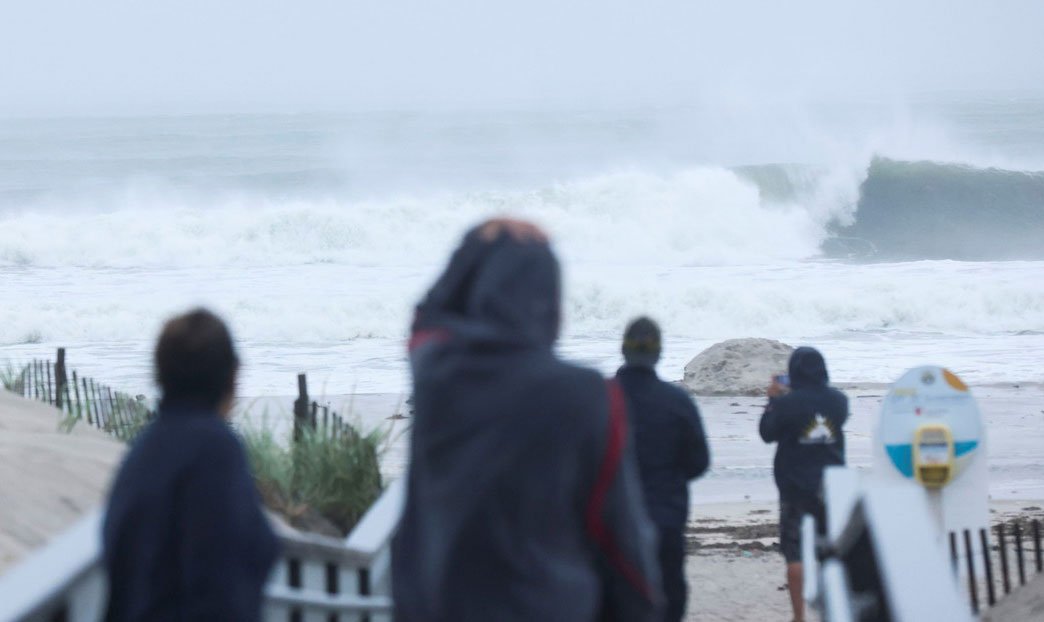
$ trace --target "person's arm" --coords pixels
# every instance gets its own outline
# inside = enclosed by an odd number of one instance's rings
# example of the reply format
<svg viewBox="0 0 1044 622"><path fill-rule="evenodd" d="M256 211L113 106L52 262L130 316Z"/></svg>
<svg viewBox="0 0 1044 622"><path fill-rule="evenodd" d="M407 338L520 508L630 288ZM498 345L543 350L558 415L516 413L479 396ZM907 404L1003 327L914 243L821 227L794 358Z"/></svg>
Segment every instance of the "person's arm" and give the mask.
<svg viewBox="0 0 1044 622"><path fill-rule="evenodd" d="M192 468L183 482L177 509L180 519L177 523L182 586L187 599L184 604L185 619L204 620L245 620L256 614L256 577L260 572L248 575L243 556L246 550L244 542L257 527L256 497L243 453L233 437L209 433Z"/></svg>
<svg viewBox="0 0 1044 622"><path fill-rule="evenodd" d="M787 425L787 408L783 398L787 392L787 388L779 384L774 377L772 383L767 389L768 401L764 409L759 425L759 433L765 443L777 442L783 438Z"/></svg>
<svg viewBox="0 0 1044 622"><path fill-rule="evenodd" d="M636 460L628 437L625 400L619 386L610 382L610 413L608 431L595 485L587 505L587 529L599 555L602 572L604 601L600 620L641 621L653 622L661 619L663 600L661 579L656 556L656 530L646 514L639 480Z"/></svg>
<svg viewBox="0 0 1044 622"><path fill-rule="evenodd" d="M781 418L777 402L777 398L770 398L765 407L759 423L759 432L761 437L766 444L779 441L781 426Z"/></svg>
<svg viewBox="0 0 1044 622"><path fill-rule="evenodd" d="M706 472L710 464L710 454L702 422L697 406L688 396L683 396L684 420L682 425L683 455L685 474L689 480L697 478Z"/></svg>

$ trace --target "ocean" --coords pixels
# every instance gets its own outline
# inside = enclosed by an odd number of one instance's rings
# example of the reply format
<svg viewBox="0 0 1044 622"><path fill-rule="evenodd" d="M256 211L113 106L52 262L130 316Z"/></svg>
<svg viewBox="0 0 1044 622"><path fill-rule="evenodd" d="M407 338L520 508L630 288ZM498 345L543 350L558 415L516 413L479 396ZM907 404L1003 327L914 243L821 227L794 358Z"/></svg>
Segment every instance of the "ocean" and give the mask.
<svg viewBox="0 0 1044 622"><path fill-rule="evenodd" d="M532 109L0 119L0 363L18 364L65 346L72 367L131 393L156 394L150 378L150 350L164 318L194 305L210 306L231 322L244 362L240 391L247 396L291 395L297 373L307 372L315 394L408 392L405 338L412 310L467 227L492 214L530 217L548 229L564 264L565 320L560 354L608 373L619 363L618 340L628 318L648 312L666 332L662 376L678 379L686 362L714 342L733 337L767 337L820 347L837 382L890 382L912 365L946 365L971 384L1044 381L1044 97L946 94L902 102L884 101L728 109L697 104L633 109Z"/></svg>

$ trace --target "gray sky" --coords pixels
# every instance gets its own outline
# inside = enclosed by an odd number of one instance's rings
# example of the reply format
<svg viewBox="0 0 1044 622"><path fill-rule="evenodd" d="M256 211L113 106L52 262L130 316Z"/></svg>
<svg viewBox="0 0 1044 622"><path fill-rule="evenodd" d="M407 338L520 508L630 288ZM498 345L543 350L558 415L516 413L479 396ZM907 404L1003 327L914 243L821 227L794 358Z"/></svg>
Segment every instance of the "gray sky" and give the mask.
<svg viewBox="0 0 1044 622"><path fill-rule="evenodd" d="M577 105L648 102L671 103L710 97L771 98L777 95L896 94L927 90L1038 89L1044 82L1044 1L1024 0L746 1L647 0L631 2L574 0L36 0L24 2L5 1L0 22L0 114L84 112L360 109L383 107L522 105L538 102Z"/></svg>

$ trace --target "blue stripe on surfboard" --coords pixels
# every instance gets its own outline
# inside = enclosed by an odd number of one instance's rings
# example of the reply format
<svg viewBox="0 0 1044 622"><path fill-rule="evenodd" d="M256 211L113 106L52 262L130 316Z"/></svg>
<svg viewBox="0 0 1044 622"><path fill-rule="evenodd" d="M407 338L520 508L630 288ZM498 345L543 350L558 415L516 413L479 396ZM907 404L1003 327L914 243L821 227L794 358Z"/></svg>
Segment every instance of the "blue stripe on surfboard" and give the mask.
<svg viewBox="0 0 1044 622"><path fill-rule="evenodd" d="M885 449L889 457L898 470L906 477L913 478L912 444L897 444L895 445L886 445ZM978 441L958 441L954 443L954 451L955 457L960 457L966 455L978 447Z"/></svg>
<svg viewBox="0 0 1044 622"><path fill-rule="evenodd" d="M912 448L912 444L900 444L896 445L886 445L885 448L888 455L893 463L904 476L909 478L913 478Z"/></svg>

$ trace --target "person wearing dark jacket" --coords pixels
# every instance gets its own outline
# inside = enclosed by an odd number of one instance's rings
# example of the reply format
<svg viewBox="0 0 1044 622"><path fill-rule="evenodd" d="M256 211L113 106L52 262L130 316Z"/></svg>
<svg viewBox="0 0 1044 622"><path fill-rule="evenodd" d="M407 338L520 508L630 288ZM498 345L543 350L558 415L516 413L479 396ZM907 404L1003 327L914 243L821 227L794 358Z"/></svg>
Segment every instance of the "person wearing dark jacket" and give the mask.
<svg viewBox="0 0 1044 622"><path fill-rule="evenodd" d="M111 585L106 615L108 621L151 621L198 620L259 621L263 587L277 554L277 542L264 514L241 446L226 421L231 407L238 364L231 337L223 322L207 311L198 310L170 320L163 329L155 353L156 376L163 393L158 416L134 442L115 479L103 525L103 562Z"/></svg>
<svg viewBox="0 0 1044 622"><path fill-rule="evenodd" d="M788 366L789 388L774 380L768 390L769 398L760 422L760 435L766 443L777 443L774 465L774 476L780 499L780 537L781 549L787 564L787 579L795 621L804 620L802 565L800 555L800 523L805 513L814 516L820 533L824 530L825 513L820 491L825 466L845 464L845 441L843 427L849 415L847 396L828 385L828 374L823 356L815 348L801 347L792 352Z"/></svg>
<svg viewBox="0 0 1044 622"><path fill-rule="evenodd" d="M559 266L544 236L532 224L494 219L468 232L446 269L418 307L410 341L415 406L405 507L392 547L394 609L396 622L487 621L581 622L598 620L657 621L662 597L655 557L655 532L643 509L622 392L595 372L560 362L551 351L559 328L560 298Z"/></svg>
<svg viewBox="0 0 1044 622"><path fill-rule="evenodd" d="M681 389L658 378L655 369L661 353L661 331L651 319L643 317L630 323L625 332L622 349L625 363L616 376L626 396L630 408L637 458L646 507L659 532L659 562L667 605L664 620L675 622L683 619L687 597L687 587L684 568L685 548L684 530L687 523L689 507L689 482L703 474L709 467L709 452L699 412L692 399Z"/></svg>

